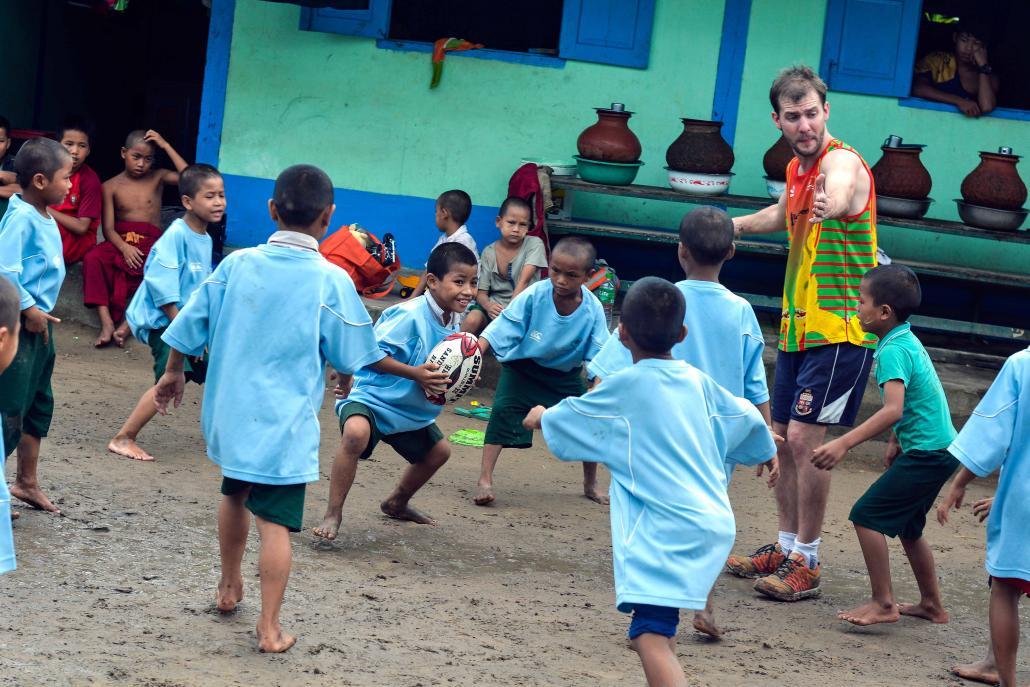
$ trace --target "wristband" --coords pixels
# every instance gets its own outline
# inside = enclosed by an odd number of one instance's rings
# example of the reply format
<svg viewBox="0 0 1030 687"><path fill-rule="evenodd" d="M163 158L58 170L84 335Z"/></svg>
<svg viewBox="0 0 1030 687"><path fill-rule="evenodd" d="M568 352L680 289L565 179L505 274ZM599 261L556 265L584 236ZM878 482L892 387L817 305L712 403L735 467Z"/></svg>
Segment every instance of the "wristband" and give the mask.
<svg viewBox="0 0 1030 687"><path fill-rule="evenodd" d="M985 75L989 75L993 74L993 69L990 64L984 64L978 68L979 73Z"/></svg>

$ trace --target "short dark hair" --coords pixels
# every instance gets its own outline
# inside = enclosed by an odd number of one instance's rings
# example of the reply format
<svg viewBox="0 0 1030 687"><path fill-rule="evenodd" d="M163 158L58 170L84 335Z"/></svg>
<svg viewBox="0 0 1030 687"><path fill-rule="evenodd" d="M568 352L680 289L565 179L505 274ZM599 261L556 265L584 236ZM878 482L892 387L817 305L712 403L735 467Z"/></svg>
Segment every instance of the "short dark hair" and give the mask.
<svg viewBox="0 0 1030 687"><path fill-rule="evenodd" d="M13 334L20 316L20 297L17 289L14 285L12 281L4 277L0 277L0 327L6 328L9 333Z"/></svg>
<svg viewBox="0 0 1030 687"><path fill-rule="evenodd" d="M597 256L596 249L590 241L578 236L566 236L559 240L554 246L551 251L552 255L557 253L561 253L576 258L581 258L584 266L584 270L588 272L593 269Z"/></svg>
<svg viewBox="0 0 1030 687"><path fill-rule="evenodd" d="M620 320L635 344L641 349L649 353L660 354L668 353L678 340L683 327L686 305L683 293L673 283L658 277L644 277L633 284L623 301Z"/></svg>
<svg viewBox="0 0 1030 687"><path fill-rule="evenodd" d="M132 131L127 135L124 146L127 150L138 144L143 143L147 145L152 149L155 149L154 144L146 140L146 130L140 129Z"/></svg>
<svg viewBox="0 0 1030 687"><path fill-rule="evenodd" d="M700 265L712 266L721 264L726 258L733 244L735 233L732 220L726 212L715 207L703 206L689 212L681 220L679 228L679 240L689 251L692 258Z"/></svg>
<svg viewBox="0 0 1030 687"><path fill-rule="evenodd" d="M455 242L446 242L433 249L428 259L426 267L427 273L435 276L439 279L443 279L456 265L466 265L474 267L478 267L478 261L474 252L465 245Z"/></svg>
<svg viewBox="0 0 1030 687"><path fill-rule="evenodd" d="M91 121L84 117L76 115L65 117L57 131L57 140L60 142L68 131L79 131L85 134L90 144L92 144L94 133L94 128Z"/></svg>
<svg viewBox="0 0 1030 687"><path fill-rule="evenodd" d="M827 85L812 68L806 65L794 65L781 71L773 82L769 95L770 101L774 111L779 115L781 100L785 100L791 103L799 103L812 89L816 92L822 105L826 104Z"/></svg>
<svg viewBox="0 0 1030 687"><path fill-rule="evenodd" d="M515 196L510 196L504 200L499 209L498 214L499 216L503 217L509 209L516 208L525 210L529 215L530 220L532 220L532 206L525 199Z"/></svg>
<svg viewBox="0 0 1030 687"><path fill-rule="evenodd" d="M273 195L273 202L281 220L286 226L304 228L311 226L325 210L334 203L334 189L329 176L319 168L305 163L286 168L276 179Z"/></svg>
<svg viewBox="0 0 1030 687"><path fill-rule="evenodd" d="M15 159L15 168L18 184L23 188L31 187L32 179L36 174L43 173L47 179L52 179L55 173L71 160L71 156L65 148L58 142L48 138L37 137L29 140L22 145Z"/></svg>
<svg viewBox="0 0 1030 687"><path fill-rule="evenodd" d="M186 196L191 198L195 197L204 183L209 179L222 177L220 173L215 167L202 163L196 163L187 166L179 175L178 187L181 196Z"/></svg>
<svg viewBox="0 0 1030 687"><path fill-rule="evenodd" d="M469 194L462 190L455 189L444 192L437 198L437 204L441 207L447 209L453 220L459 224L465 224L468 220L471 213L472 203Z"/></svg>
<svg viewBox="0 0 1030 687"><path fill-rule="evenodd" d="M921 304L921 288L917 276L909 267L895 263L878 266L866 272L863 278L866 290L877 306L885 305L890 306L899 322L906 322L909 317Z"/></svg>
<svg viewBox="0 0 1030 687"><path fill-rule="evenodd" d="M11 126L9 121L5 116L0 115L0 129L4 129L5 133L9 136L11 131Z"/></svg>

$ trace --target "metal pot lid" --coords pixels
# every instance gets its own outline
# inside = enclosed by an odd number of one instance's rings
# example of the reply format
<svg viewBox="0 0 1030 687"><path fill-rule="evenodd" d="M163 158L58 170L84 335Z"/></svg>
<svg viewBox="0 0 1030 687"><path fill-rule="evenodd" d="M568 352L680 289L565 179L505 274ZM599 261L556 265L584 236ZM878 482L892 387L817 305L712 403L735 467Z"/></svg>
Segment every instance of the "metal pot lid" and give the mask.
<svg viewBox="0 0 1030 687"><path fill-rule="evenodd" d="M1012 158L1016 160L1021 159L1021 156L1014 154L1012 148L1008 146L1002 146L996 151L979 151L979 155L986 155L1005 158Z"/></svg>
<svg viewBox="0 0 1030 687"><path fill-rule="evenodd" d="M605 107L593 108L599 113L606 113L620 115L632 116L634 112L626 110L624 103L611 103L610 107Z"/></svg>

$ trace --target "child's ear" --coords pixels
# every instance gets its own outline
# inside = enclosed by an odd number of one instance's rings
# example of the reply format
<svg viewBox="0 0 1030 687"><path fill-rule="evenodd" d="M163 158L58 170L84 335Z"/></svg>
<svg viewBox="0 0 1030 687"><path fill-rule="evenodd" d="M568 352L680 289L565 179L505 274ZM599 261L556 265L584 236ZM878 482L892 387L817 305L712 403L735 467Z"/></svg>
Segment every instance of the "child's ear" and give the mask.
<svg viewBox="0 0 1030 687"><path fill-rule="evenodd" d="M269 198L268 203L269 216L273 222L278 223L279 221L279 215L273 199L270 199Z"/></svg>
<svg viewBox="0 0 1030 687"><path fill-rule="evenodd" d="M184 194L181 197L180 201L183 207L188 211L192 211L192 204L193 206L192 200L189 196Z"/></svg>
<svg viewBox="0 0 1030 687"><path fill-rule="evenodd" d="M681 330L679 334L675 341L677 344L682 342L686 338L688 331L687 325L683 324Z"/></svg>
<svg viewBox="0 0 1030 687"><path fill-rule="evenodd" d="M678 256L679 260L685 262L689 261L690 254L688 249L682 242L678 242Z"/></svg>
<svg viewBox="0 0 1030 687"><path fill-rule="evenodd" d="M732 259L735 255L736 247L735 243L732 243L725 256L723 261L728 261Z"/></svg>
<svg viewBox="0 0 1030 687"><path fill-rule="evenodd" d="M128 153L128 149L123 146L120 150L120 154L122 159L126 158Z"/></svg>
<svg viewBox="0 0 1030 687"><path fill-rule="evenodd" d="M434 274L428 271L426 275L426 280L427 288L437 288L440 283L440 279Z"/></svg>
<svg viewBox="0 0 1030 687"><path fill-rule="evenodd" d="M623 323L621 321L618 326L619 340L624 346L629 347L629 342L631 339Z"/></svg>
<svg viewBox="0 0 1030 687"><path fill-rule="evenodd" d="M327 230L331 222L332 216L337 206L333 203L324 210L319 219L320 225L323 231Z"/></svg>
<svg viewBox="0 0 1030 687"><path fill-rule="evenodd" d="M50 180L45 174L41 173L35 173L32 178L32 186L38 190L44 190L50 182Z"/></svg>

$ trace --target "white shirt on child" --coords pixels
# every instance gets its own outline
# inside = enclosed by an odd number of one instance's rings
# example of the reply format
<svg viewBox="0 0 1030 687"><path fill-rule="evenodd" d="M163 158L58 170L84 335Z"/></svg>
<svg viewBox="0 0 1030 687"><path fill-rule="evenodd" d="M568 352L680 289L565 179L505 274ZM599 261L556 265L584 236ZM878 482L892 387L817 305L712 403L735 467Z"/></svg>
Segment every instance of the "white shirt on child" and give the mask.
<svg viewBox="0 0 1030 687"><path fill-rule="evenodd" d="M1000 469L995 499L987 523L987 546L986 569L992 576L1030 581L1030 538L1026 525L1030 520L1030 348L1011 356L948 450L967 468L979 477L985 477Z"/></svg>
<svg viewBox="0 0 1030 687"><path fill-rule="evenodd" d="M543 413L543 436L553 454L561 460L591 460L603 463L610 471L610 513L616 594L619 611L628 612L631 604L648 604L676 608L702 609L735 539L735 522L727 494L725 462L753 465L770 460L777 451L763 419L753 405L730 394L706 375L681 360L646 359L614 376L580 398L568 398Z"/></svg>
<svg viewBox="0 0 1030 687"><path fill-rule="evenodd" d="M433 246L434 249L440 245L447 243L459 243L467 247L478 257L479 255L476 243L474 239L468 230L467 225L463 224L453 234L449 236L442 232L436 243Z"/></svg>
<svg viewBox="0 0 1030 687"><path fill-rule="evenodd" d="M197 356L209 348L209 362L203 396L201 422L210 458L222 468L223 476L261 484L295 484L319 480L320 427L318 414L325 392L324 370L327 361L345 375L383 358L375 342L371 320L346 272L326 261L317 250L268 244L232 252L200 286L161 338L183 354Z"/></svg>

